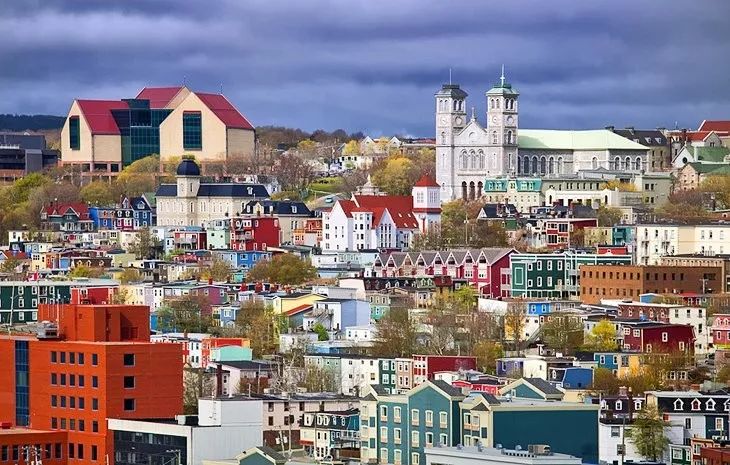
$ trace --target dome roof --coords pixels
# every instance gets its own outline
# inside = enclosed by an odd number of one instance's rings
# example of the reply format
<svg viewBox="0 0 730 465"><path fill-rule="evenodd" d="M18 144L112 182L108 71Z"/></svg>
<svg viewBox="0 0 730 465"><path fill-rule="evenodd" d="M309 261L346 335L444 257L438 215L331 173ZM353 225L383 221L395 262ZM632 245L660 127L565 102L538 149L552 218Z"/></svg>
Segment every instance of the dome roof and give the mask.
<svg viewBox="0 0 730 465"><path fill-rule="evenodd" d="M176 173L179 176L200 176L200 169L195 160L188 158L184 158L178 166Z"/></svg>

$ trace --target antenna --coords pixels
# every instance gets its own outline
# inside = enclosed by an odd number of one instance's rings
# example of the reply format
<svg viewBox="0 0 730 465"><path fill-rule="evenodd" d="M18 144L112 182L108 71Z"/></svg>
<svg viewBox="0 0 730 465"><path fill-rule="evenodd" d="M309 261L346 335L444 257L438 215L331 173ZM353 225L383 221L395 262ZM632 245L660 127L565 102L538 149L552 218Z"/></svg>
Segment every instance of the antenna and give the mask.
<svg viewBox="0 0 730 465"><path fill-rule="evenodd" d="M500 81L502 86L504 86L505 81L504 64L502 64L501 70L501 74Z"/></svg>
<svg viewBox="0 0 730 465"><path fill-rule="evenodd" d="M223 92L223 84L221 81L220 86L220 93L222 96Z"/></svg>
<svg viewBox="0 0 730 465"><path fill-rule="evenodd" d="M452 83L452 68L449 68L449 85L453 84Z"/></svg>

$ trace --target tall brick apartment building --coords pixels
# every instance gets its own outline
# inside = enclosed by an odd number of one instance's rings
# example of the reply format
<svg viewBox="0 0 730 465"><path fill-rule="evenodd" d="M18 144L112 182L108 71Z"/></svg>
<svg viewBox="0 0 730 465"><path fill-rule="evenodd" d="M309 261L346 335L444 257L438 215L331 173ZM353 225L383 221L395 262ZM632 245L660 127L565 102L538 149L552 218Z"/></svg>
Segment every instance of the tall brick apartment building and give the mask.
<svg viewBox="0 0 730 465"><path fill-rule="evenodd" d="M646 293L673 294L695 293L704 294L722 291L722 271L721 267L659 266L637 265L583 265L580 269L581 298L584 304L598 304L603 299L626 299L637 300L640 295Z"/></svg>
<svg viewBox="0 0 730 465"><path fill-rule="evenodd" d="M106 418L138 419L149 418L172 418L182 412L182 359L181 346L177 344L154 344L150 342L149 309L145 306L103 305L40 305L39 320L56 323L36 336L0 336L0 364L4 371L0 378L0 422L16 426L14 434L0 432L0 443L23 450L24 444L11 444L13 436L20 438L28 435L17 435L18 427L40 434L65 432L66 442L61 446L44 447L45 440L40 439L41 458L49 463L90 464L114 464L112 435L107 433ZM26 463L21 456L15 463Z"/></svg>

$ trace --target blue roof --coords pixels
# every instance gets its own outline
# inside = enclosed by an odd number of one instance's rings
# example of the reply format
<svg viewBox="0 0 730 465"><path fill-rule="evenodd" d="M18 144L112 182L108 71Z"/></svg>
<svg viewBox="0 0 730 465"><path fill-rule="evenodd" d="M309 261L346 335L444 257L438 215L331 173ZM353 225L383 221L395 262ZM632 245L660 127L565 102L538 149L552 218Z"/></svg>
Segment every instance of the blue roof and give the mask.
<svg viewBox="0 0 730 465"><path fill-rule="evenodd" d="M298 201L284 201L264 200L262 201L252 201L247 203L244 207L244 213L253 213L256 204L260 204L263 208L265 214L293 215L306 216L311 216L311 212L304 202ZM295 208L297 212L293 212Z"/></svg>
<svg viewBox="0 0 730 465"><path fill-rule="evenodd" d="M252 199L256 198L267 199L269 194L265 187L260 184L245 184L223 183L200 183L197 197L227 197L248 198ZM158 197L177 197L177 184L163 184L159 186L156 195Z"/></svg>
<svg viewBox="0 0 730 465"><path fill-rule="evenodd" d="M194 160L188 158L184 158L178 166L176 173L179 176L200 176L200 168Z"/></svg>

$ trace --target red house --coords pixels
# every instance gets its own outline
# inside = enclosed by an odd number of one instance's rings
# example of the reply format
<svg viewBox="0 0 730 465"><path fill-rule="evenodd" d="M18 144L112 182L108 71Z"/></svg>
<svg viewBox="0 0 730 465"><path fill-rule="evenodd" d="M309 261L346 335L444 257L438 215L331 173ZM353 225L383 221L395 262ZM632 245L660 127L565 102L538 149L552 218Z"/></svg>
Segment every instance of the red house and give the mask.
<svg viewBox="0 0 730 465"><path fill-rule="evenodd" d="M654 353L686 352L693 353L695 336L691 325L669 324L654 322L622 322L620 336L623 341L623 351Z"/></svg>
<svg viewBox="0 0 730 465"><path fill-rule="evenodd" d="M280 236L280 227L278 218L269 216L247 216L245 217L235 217L230 220L230 242L231 249L236 250L254 251L258 250L265 251L269 247L278 247L280 244L279 240Z"/></svg>
<svg viewBox="0 0 730 465"><path fill-rule="evenodd" d="M433 379L436 372L443 371L476 370L476 357L470 356L431 355L414 355L412 356L413 362L413 385L416 386L424 382L429 379Z"/></svg>
<svg viewBox="0 0 730 465"><path fill-rule="evenodd" d="M71 287L70 291L71 295L70 304L96 305L102 305L111 304L114 296L118 291L119 286L115 284L116 285L86 285L75 287Z"/></svg>
<svg viewBox="0 0 730 465"><path fill-rule="evenodd" d="M179 231L175 231L173 236L174 240L174 248L181 250L202 250L207 249L207 232L203 230L183 230Z"/></svg>
<svg viewBox="0 0 730 465"><path fill-rule="evenodd" d="M493 380L485 379L476 379L474 380L456 380L451 383L454 387L462 388L467 388L468 391L473 392L482 392L494 395L499 395L499 390L503 385Z"/></svg>

